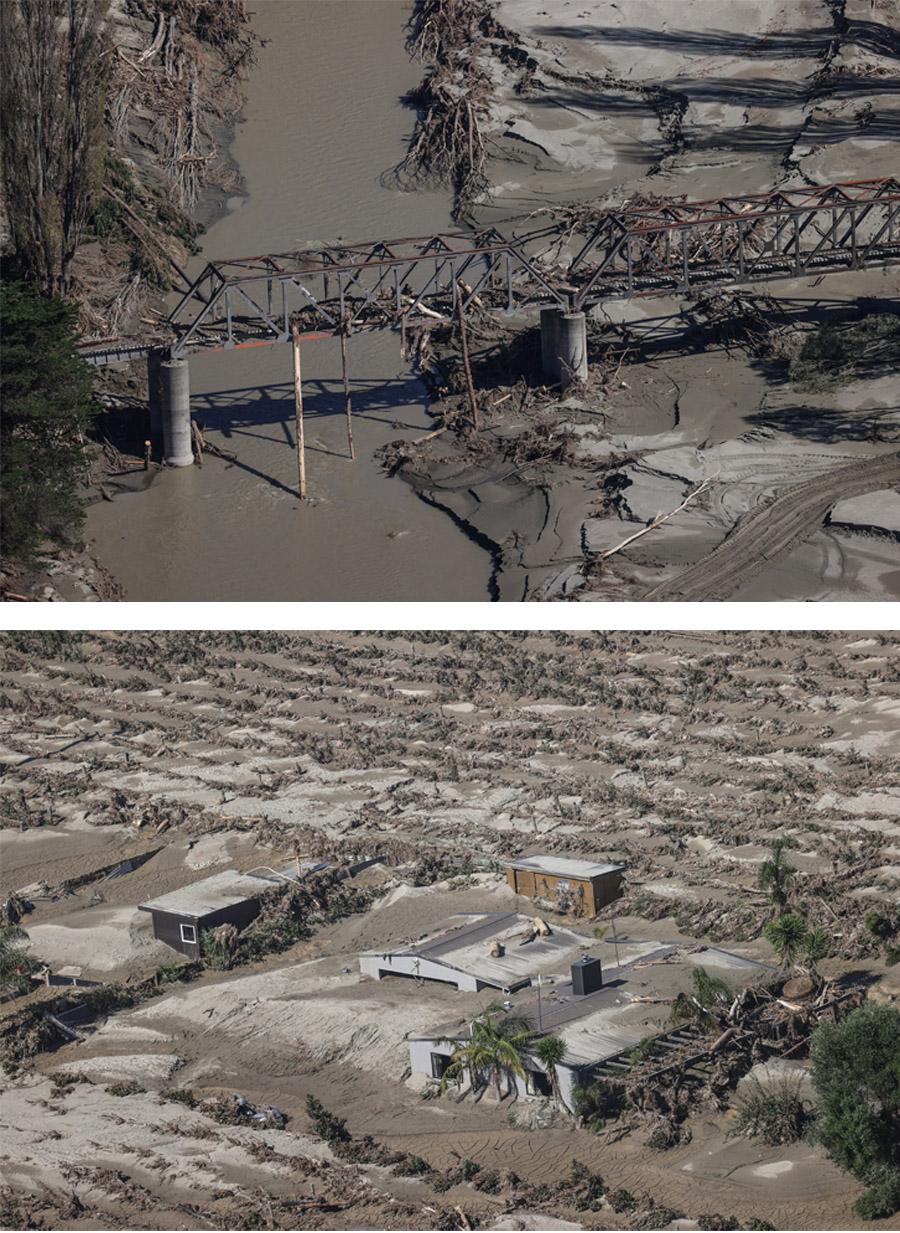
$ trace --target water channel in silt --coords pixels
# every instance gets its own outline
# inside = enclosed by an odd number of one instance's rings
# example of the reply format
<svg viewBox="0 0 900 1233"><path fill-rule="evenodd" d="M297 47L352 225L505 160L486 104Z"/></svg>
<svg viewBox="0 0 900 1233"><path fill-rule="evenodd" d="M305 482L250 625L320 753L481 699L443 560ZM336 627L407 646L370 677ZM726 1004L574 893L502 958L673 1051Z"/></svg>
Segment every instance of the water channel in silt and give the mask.
<svg viewBox="0 0 900 1233"><path fill-rule="evenodd" d="M238 455L235 465L210 456L202 467L164 470L149 489L90 507L86 533L98 558L120 581L129 600L476 600L488 598L491 561L488 552L466 537L446 515L422 502L402 480L386 476L372 455L383 443L428 429L423 387L400 358L398 334L384 330L350 338L356 464L348 459L337 339L303 343L308 503L298 501L290 345L192 355L190 362L193 413L210 441ZM403 46L409 6L404 0L254 0L252 21L265 43L247 83L246 113L231 150L246 181L247 197L207 232L195 269L206 259L294 249L310 243L423 234L450 226L448 196L440 193L402 193L382 185L379 177L402 157L414 117L400 99L421 77L421 66L411 63Z"/></svg>

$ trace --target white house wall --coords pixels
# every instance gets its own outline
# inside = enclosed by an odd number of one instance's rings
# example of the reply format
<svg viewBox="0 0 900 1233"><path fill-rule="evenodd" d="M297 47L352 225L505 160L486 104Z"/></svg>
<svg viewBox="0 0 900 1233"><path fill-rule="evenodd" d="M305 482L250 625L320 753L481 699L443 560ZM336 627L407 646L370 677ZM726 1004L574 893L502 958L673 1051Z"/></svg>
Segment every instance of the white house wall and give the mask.
<svg viewBox="0 0 900 1233"><path fill-rule="evenodd" d="M461 991L477 992L481 986L475 977L423 957L408 955L386 954L361 956L359 960L361 973L377 979L390 975L410 976L452 984Z"/></svg>
<svg viewBox="0 0 900 1233"><path fill-rule="evenodd" d="M431 1054L436 1053L450 1058L457 1047L457 1042L428 1039L414 1039L409 1041L409 1057L411 1074L418 1076L432 1077ZM579 1081L579 1071L559 1064L557 1072L560 1094L564 1105L569 1109L573 1109L574 1089ZM527 1097L528 1094L524 1077L513 1075L518 1097ZM529 1066L534 1069L544 1069L532 1059Z"/></svg>

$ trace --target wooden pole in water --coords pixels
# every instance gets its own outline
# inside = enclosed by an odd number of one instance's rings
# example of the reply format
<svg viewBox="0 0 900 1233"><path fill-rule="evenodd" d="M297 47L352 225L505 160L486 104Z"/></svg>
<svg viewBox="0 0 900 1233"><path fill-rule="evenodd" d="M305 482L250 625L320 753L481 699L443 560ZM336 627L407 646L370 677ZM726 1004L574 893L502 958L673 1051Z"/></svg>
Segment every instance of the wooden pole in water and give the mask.
<svg viewBox="0 0 900 1233"><path fill-rule="evenodd" d="M461 281L457 283L458 289L457 303L458 311L458 321L460 332L462 357L472 421L473 430L477 434L480 428L478 403L473 381L470 364L463 298L464 294L464 286Z"/></svg>
<svg viewBox="0 0 900 1233"><path fill-rule="evenodd" d="M306 498L305 451L302 390L301 345L299 328L295 323L292 327L292 340L296 433L299 496L302 501Z"/></svg>
<svg viewBox="0 0 900 1233"><path fill-rule="evenodd" d="M349 326L345 320L342 324L340 339L342 372L349 453L351 460L355 460L352 427L352 403L348 377L346 340Z"/></svg>

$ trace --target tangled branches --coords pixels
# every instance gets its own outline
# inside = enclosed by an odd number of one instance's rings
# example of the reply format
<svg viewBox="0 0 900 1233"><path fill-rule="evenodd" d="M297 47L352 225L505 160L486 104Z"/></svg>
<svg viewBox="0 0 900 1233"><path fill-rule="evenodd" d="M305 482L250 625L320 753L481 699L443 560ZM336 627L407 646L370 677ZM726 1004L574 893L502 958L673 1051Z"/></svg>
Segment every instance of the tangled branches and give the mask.
<svg viewBox="0 0 900 1233"><path fill-rule="evenodd" d="M490 28L490 10L483 0L420 0L411 19L408 46L411 52L432 64L422 84L406 98L420 110L407 154L393 173L395 181L408 190L419 184L449 185L454 193L454 219L469 217L473 204L487 191L485 126L492 89L491 79L479 60L484 47L484 32Z"/></svg>

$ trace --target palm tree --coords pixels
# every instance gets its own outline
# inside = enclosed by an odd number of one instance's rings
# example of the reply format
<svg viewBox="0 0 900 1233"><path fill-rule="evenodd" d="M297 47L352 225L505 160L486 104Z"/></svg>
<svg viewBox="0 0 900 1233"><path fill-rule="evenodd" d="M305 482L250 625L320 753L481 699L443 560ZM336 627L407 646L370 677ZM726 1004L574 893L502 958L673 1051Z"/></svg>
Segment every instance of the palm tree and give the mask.
<svg viewBox="0 0 900 1233"><path fill-rule="evenodd" d="M804 959L808 965L810 973L814 976L818 975L816 966L818 961L822 959L827 955L829 948L829 938L826 930L821 927L817 927L808 930L803 940L802 951Z"/></svg>
<svg viewBox="0 0 900 1233"><path fill-rule="evenodd" d="M787 913L768 923L763 932L764 936L774 948L783 969L787 970L793 967L802 949L808 933L806 924L798 915Z"/></svg>
<svg viewBox="0 0 900 1233"><path fill-rule="evenodd" d="M775 904L782 913L787 905L789 888L796 870L789 863L784 855L785 841L779 839L773 845L768 859L760 866L758 879L760 887L769 893Z"/></svg>
<svg viewBox="0 0 900 1233"><path fill-rule="evenodd" d="M566 1053L566 1044L559 1036L548 1035L543 1037L538 1041L533 1050L533 1055L543 1066L550 1081L553 1096L563 1107L567 1108L562 1098L559 1085L557 1067L564 1060Z"/></svg>
<svg viewBox="0 0 900 1233"><path fill-rule="evenodd" d="M480 1074L486 1074L493 1086L498 1100L501 1096L501 1079L503 1074L525 1076L523 1057L534 1027L526 1015L506 1015L501 1004L491 1003L472 1024L469 1039L456 1048L441 1080L441 1087L443 1091L449 1082L458 1080L467 1072L473 1085Z"/></svg>

